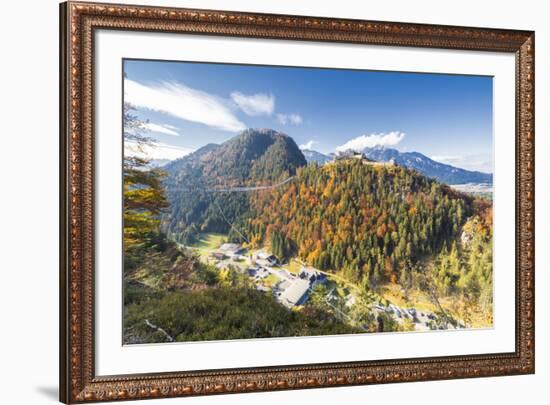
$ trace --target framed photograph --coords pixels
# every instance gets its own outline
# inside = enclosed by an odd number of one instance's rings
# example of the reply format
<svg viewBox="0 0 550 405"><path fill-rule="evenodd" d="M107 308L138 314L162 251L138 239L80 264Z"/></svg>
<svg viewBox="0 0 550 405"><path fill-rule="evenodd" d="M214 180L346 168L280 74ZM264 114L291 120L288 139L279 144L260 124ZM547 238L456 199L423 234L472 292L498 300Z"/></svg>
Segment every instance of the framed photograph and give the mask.
<svg viewBox="0 0 550 405"><path fill-rule="evenodd" d="M522 374L534 373L534 32L94 3L67 2L60 7L61 105L61 285L60 400L66 403L136 399Z"/></svg>

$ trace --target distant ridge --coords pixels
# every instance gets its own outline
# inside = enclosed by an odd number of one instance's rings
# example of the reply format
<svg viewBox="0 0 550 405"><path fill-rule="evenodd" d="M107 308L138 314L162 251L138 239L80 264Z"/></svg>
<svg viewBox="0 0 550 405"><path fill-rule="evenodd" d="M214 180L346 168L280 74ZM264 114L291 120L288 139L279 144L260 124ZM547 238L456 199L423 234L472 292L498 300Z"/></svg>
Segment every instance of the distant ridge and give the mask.
<svg viewBox="0 0 550 405"><path fill-rule="evenodd" d="M280 180L283 173L294 174L297 168L309 164L322 165L333 160L336 154L326 154L310 149L300 150L292 138L286 134L270 129L249 129L221 144L208 144L179 159L168 162L163 160L152 162L152 166L161 166L170 174L168 183L178 183L176 178L192 172L211 178L217 178L227 182L251 182L258 181L265 184L267 180ZM449 185L468 184L478 184L493 185L493 174L463 169L436 161L419 152L401 152L393 148L379 147L370 147L359 151L369 159L382 162L393 162L398 165L415 170L428 177Z"/></svg>
<svg viewBox="0 0 550 405"><path fill-rule="evenodd" d="M471 171L438 162L418 152L400 152L394 148L376 147L371 148L366 148L362 151L367 158L378 161L388 162L392 160L398 165L416 170L422 174L443 183L451 185L470 183L479 183L492 184L493 178L492 174L475 171Z"/></svg>
<svg viewBox="0 0 550 405"><path fill-rule="evenodd" d="M302 149L302 152L308 163L317 163L318 165L322 165L327 162L331 161L333 158L332 156L326 155L320 152L312 150L306 149Z"/></svg>

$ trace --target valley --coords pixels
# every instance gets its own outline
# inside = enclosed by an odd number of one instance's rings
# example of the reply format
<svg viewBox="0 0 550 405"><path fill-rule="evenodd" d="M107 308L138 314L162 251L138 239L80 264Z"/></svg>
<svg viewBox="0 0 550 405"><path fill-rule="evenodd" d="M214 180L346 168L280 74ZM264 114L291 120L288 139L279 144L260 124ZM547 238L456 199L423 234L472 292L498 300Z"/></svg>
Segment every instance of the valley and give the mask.
<svg viewBox="0 0 550 405"><path fill-rule="evenodd" d="M414 331L492 327L492 206L490 198L462 192L391 159L374 160L364 153L341 154L329 160L308 161L291 137L274 130L248 130L221 145L208 144L187 156L150 171L163 175L159 193L165 193L166 207L159 210L159 228L125 253L125 302L128 315L125 319L125 342L132 343L218 339L225 329L222 339L350 333Z"/></svg>
<svg viewBox="0 0 550 405"><path fill-rule="evenodd" d="M276 259L271 263L257 257L275 257L264 249L248 250L237 244L227 243L227 236L216 234L205 234L200 236L196 244L189 246L180 245L180 249L188 249L198 253L201 261L222 271L234 272L238 274L248 276L253 288L273 296L277 301L291 309L298 310L306 304L315 287L323 285L326 303L331 309L335 316L345 322L358 323L352 316L357 309L353 306L364 306L366 310L371 312L375 319L379 313L385 314L403 329L421 331L440 329L457 329L466 327L462 321L456 319L450 308L445 308L445 316L456 322L444 324L437 313L440 309L427 295L418 290L413 293L405 293L402 287L396 284L382 285L369 303L360 302L361 286L346 279L336 271L325 271L309 266L295 257L282 264ZM299 298L294 302L285 301L285 292L290 289L298 290ZM369 325L360 325L365 331L369 331Z"/></svg>

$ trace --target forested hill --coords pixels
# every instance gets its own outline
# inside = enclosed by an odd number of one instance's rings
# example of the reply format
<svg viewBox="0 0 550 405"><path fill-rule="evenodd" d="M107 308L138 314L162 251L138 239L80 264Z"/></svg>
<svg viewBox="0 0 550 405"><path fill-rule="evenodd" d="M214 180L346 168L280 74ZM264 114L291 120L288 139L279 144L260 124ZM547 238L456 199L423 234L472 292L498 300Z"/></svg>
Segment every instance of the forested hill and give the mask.
<svg viewBox="0 0 550 405"><path fill-rule="evenodd" d="M321 269L342 271L347 278L359 282L367 281L371 284L387 281L402 281L419 260L434 255L453 243L460 234L463 224L473 213L473 203L472 199L418 173L398 166L369 164L365 161L349 161L336 162L322 167L310 165L299 170L295 180L288 186L265 192L254 193L251 197L249 216L239 224L253 244L270 246L278 256L298 256L307 263Z"/></svg>
<svg viewBox="0 0 550 405"><path fill-rule="evenodd" d="M268 129L247 129L239 135L232 138L221 145L209 144L188 155L165 166L164 170L169 173L168 184L186 184L193 177L201 177L201 180L210 184L227 186L231 184L255 184L278 180L283 176L293 175L297 168L307 164L306 159L292 138L284 134Z"/></svg>
<svg viewBox="0 0 550 405"><path fill-rule="evenodd" d="M215 232L227 234L229 239L256 248L266 246L280 258L298 257L315 268L341 272L348 279L373 285L389 281L404 282L420 261L434 258L442 252L450 249L460 236L465 222L476 213L473 199L415 171L398 165L376 163L365 159L338 160L322 166L308 164L292 138L272 130L248 130L221 145L207 145L194 153L167 166L168 177L165 182L171 213L164 218L164 226L171 239L189 245L201 232ZM242 192L241 188L278 184L284 180L288 182L274 188ZM233 192L233 186L241 191Z"/></svg>
<svg viewBox="0 0 550 405"><path fill-rule="evenodd" d="M247 129L237 136L220 145L210 144L181 159L174 161L163 168L168 174L165 184L172 213L165 218L165 230L175 239L182 242L188 242L199 232L205 231L218 232L228 232L233 221L244 214L248 209L248 196L243 193L223 193L214 191L233 187L270 185L294 176L298 168L307 165L306 159L292 138L286 135L270 129Z"/></svg>

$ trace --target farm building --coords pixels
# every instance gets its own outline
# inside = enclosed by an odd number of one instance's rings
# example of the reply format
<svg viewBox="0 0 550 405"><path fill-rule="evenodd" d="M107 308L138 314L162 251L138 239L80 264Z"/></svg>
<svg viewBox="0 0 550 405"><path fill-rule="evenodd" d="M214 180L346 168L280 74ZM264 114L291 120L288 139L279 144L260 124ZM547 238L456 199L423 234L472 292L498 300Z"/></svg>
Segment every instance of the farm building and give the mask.
<svg viewBox="0 0 550 405"><path fill-rule="evenodd" d="M278 262L277 258L273 255L268 253L262 252L258 252L256 255L256 263L260 265L265 267L269 267L276 266Z"/></svg>
<svg viewBox="0 0 550 405"><path fill-rule="evenodd" d="M313 286L320 283L324 283L326 280L326 275L318 271L317 269L303 266L300 271L299 276L300 278L304 280L308 280L310 282L311 286Z"/></svg>
<svg viewBox="0 0 550 405"><path fill-rule="evenodd" d="M297 279L290 284L288 288L284 289L278 297L279 301L284 305L289 308L297 305L301 305L307 300L308 296L307 294L310 286L309 281L301 279Z"/></svg>

